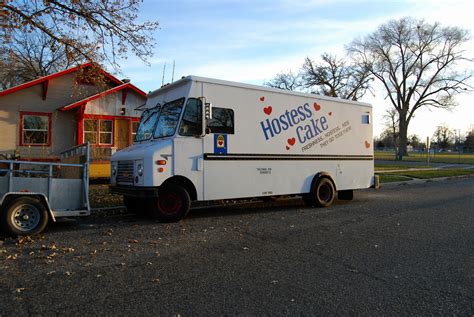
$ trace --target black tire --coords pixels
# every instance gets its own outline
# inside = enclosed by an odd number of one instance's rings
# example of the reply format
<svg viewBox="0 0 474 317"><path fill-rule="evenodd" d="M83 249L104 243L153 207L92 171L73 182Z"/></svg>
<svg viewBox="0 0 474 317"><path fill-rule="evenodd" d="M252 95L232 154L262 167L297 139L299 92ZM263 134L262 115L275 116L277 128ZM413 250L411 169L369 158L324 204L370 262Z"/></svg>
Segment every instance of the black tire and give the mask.
<svg viewBox="0 0 474 317"><path fill-rule="evenodd" d="M3 230L6 234L14 237L19 236L33 235L41 233L45 228L48 223L49 217L48 212L43 203L35 197L18 197L9 202L1 212L1 225Z"/></svg>
<svg viewBox="0 0 474 317"><path fill-rule="evenodd" d="M169 223L170 222L177 222L184 218L187 214L191 206L191 201L190 197L188 193L183 187L176 185L171 184L160 189L157 198L152 199L151 204L151 212L153 217L157 219L161 222Z"/></svg>
<svg viewBox="0 0 474 317"><path fill-rule="evenodd" d="M338 198L340 200L345 200L349 201L353 200L354 196L354 194L353 190L342 190L337 192Z"/></svg>
<svg viewBox="0 0 474 317"><path fill-rule="evenodd" d="M319 207L329 207L333 202L335 198L335 189L333 183L327 178L319 178L313 185L310 193L304 195L303 198L308 205Z"/></svg>
<svg viewBox="0 0 474 317"><path fill-rule="evenodd" d="M148 205L147 203L147 199L130 196L123 196L123 203L124 205L130 213L133 213L140 216L143 216L147 214Z"/></svg>

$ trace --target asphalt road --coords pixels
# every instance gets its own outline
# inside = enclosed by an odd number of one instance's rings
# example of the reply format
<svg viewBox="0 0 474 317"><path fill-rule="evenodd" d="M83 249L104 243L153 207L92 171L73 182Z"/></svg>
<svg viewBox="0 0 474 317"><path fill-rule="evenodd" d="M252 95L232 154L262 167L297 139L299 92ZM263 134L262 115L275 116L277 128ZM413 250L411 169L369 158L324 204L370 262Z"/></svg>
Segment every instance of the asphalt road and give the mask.
<svg viewBox="0 0 474 317"><path fill-rule="evenodd" d="M353 202L339 202L327 209L308 209L298 201L268 203L263 207L216 208L194 211L182 223L167 225L123 215L92 218L52 225L44 236L18 242L8 239L0 244L0 316L45 315L182 315L460 315L473 316L474 309L474 177L461 179L386 187L380 190L358 192Z"/></svg>

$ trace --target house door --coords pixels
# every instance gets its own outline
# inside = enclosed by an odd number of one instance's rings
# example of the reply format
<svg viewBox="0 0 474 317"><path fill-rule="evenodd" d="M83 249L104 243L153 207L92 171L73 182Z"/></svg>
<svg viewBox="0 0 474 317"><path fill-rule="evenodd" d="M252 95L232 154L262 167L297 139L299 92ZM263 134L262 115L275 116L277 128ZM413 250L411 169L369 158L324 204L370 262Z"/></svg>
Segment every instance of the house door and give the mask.
<svg viewBox="0 0 474 317"><path fill-rule="evenodd" d="M130 121L128 120L120 119L116 119L115 122L115 147L119 150L129 146L130 144Z"/></svg>

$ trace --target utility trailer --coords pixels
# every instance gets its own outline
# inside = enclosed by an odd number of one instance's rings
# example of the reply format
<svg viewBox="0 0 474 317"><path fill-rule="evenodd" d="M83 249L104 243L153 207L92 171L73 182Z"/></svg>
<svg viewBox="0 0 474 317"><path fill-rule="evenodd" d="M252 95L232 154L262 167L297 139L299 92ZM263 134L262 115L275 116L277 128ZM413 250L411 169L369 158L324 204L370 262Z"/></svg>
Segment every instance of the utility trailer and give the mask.
<svg viewBox="0 0 474 317"><path fill-rule="evenodd" d="M114 154L111 160L111 191L124 195L124 203L130 211L148 210L163 222L178 221L186 215L190 207L190 201L205 201L288 195L301 195L310 206L329 207L336 198L350 200L353 196L353 190L377 186L377 179L374 175L374 160L372 140L372 108L370 104L334 98L193 76L188 76L148 94L146 106L133 145Z"/></svg>
<svg viewBox="0 0 474 317"><path fill-rule="evenodd" d="M12 236L37 234L43 231L49 221L54 221L58 218L63 217L86 216L90 215L90 208L88 196L89 176L89 144L85 143L61 153L61 162L41 162L6 160L0 160L0 221L1 227L6 234Z"/></svg>

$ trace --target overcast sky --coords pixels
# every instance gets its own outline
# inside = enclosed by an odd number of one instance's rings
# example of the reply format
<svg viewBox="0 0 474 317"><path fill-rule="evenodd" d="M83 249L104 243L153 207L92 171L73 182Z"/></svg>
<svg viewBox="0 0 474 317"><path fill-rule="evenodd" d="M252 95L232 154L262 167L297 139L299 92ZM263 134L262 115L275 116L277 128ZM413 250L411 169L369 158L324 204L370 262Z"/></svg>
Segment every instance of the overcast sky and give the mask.
<svg viewBox="0 0 474 317"><path fill-rule="evenodd" d="M297 71L307 56L317 60L323 51L344 56L344 46L355 38L364 36L376 30L379 25L389 20L407 16L424 19L429 22L440 21L443 25L464 27L474 34L474 9L472 1L439 1L411 0L405 1L291 0L144 0L140 14L140 18L160 21L160 29L154 34L158 45L148 67L136 57L122 63L122 72L144 91L158 89L162 82L163 67L166 63L165 82L171 82L173 61L176 65L174 79L189 75L195 75L260 85L282 71L292 70ZM451 112L443 110L421 110L411 124L408 132L418 134L422 139L431 136L437 125L446 124L454 129L460 129L462 134L474 126L474 99L472 94L458 97L459 106ZM389 104L382 91L377 91L375 96L368 94L362 100L373 104L375 115L374 131L377 136L383 129L382 116ZM468 44L469 58L474 56L474 40Z"/></svg>

